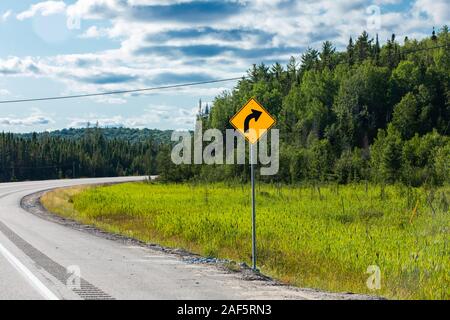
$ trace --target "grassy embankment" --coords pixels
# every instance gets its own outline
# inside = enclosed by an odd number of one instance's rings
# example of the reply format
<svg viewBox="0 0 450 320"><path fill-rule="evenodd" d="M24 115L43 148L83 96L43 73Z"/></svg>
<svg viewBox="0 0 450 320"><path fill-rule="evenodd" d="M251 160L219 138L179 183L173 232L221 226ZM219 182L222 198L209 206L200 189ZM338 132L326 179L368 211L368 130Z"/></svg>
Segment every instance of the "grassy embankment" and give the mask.
<svg viewBox="0 0 450 320"><path fill-rule="evenodd" d="M450 187L431 190L391 186L383 190L378 186L352 185L344 186L330 185L321 188L265 185L261 184L257 188L258 262L263 272L288 283L306 287L312 287L335 291L346 291L377 294L391 298L450 299L450 215L449 211ZM78 188L54 191L44 196L43 202L48 209L62 215L109 231L168 246L179 247L205 255L250 262L251 245L250 194L248 186L216 184L207 185L195 184L178 185L131 183L104 187ZM375 264L381 268L381 289L373 293L366 287L367 267Z"/></svg>

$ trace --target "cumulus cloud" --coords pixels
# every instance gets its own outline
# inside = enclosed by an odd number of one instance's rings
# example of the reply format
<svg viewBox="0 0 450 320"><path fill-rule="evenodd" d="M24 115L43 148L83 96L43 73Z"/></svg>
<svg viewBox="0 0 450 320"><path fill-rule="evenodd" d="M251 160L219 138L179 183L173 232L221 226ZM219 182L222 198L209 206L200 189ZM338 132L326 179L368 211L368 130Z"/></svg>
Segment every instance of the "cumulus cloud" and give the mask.
<svg viewBox="0 0 450 320"><path fill-rule="evenodd" d="M71 119L71 121L68 126L68 127L73 128L79 128L91 126L98 124L101 127L125 127L122 116L116 116L108 118L103 117L99 117L91 116L93 117L83 118L77 118Z"/></svg>
<svg viewBox="0 0 450 320"><path fill-rule="evenodd" d="M37 74L41 71L36 60L31 57L20 58L16 57L10 57L6 59L0 59L0 74L5 75L26 75Z"/></svg>
<svg viewBox="0 0 450 320"><path fill-rule="evenodd" d="M6 117L0 117L0 126L23 126L28 127L35 126L48 125L54 123L53 119L43 114L39 109L33 108L31 114L25 117L12 117L14 116Z"/></svg>
<svg viewBox="0 0 450 320"><path fill-rule="evenodd" d="M6 22L12 14L12 11L10 10L5 11L1 16L0 19L1 22Z"/></svg>
<svg viewBox="0 0 450 320"><path fill-rule="evenodd" d="M431 23L438 25L442 25L450 21L450 3L446 0L417 0L413 6L412 13L416 20L423 19L424 15Z"/></svg>
<svg viewBox="0 0 450 320"><path fill-rule="evenodd" d="M137 77L129 74L124 74L109 72L104 72L102 73L83 76L75 77L78 81L95 84L99 85L110 84L120 84L132 81L137 79Z"/></svg>
<svg viewBox="0 0 450 320"><path fill-rule="evenodd" d="M107 30L105 29L99 28L96 26L90 26L85 32L78 37L86 39L93 38L99 38L107 35Z"/></svg>
<svg viewBox="0 0 450 320"><path fill-rule="evenodd" d="M101 127L123 127L138 128L159 127L164 123L168 123L173 124L179 127L189 128L194 124L196 109L190 107L184 108L176 106L162 105L157 105L155 106L150 106L144 110L142 114L138 116L124 116L122 115L106 116L95 114L91 114L84 117L71 118L68 127L74 128L87 127L88 125L92 126L97 124Z"/></svg>
<svg viewBox="0 0 450 320"><path fill-rule="evenodd" d="M25 11L19 13L16 17L20 21L31 18L38 14L43 16L47 16L59 13L65 12L66 4L62 1L46 1L44 2L40 2L32 5Z"/></svg>

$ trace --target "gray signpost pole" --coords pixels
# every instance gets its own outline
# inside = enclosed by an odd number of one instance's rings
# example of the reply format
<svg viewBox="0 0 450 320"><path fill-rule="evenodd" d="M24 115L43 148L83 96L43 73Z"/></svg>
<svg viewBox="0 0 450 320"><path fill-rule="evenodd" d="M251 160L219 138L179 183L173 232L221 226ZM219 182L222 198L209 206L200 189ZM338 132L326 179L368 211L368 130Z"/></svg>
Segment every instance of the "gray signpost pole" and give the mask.
<svg viewBox="0 0 450 320"><path fill-rule="evenodd" d="M257 272L257 254L256 231L256 214L255 175L255 169L256 159L255 150L256 144L263 134L271 128L277 121L268 113L266 109L253 98L252 98L230 119L230 123L243 135L247 138L250 147L249 154L251 174L251 184L252 192L251 196L252 206L252 269ZM251 120L255 122L254 127L251 127ZM248 132L251 128L254 132Z"/></svg>
<svg viewBox="0 0 450 320"><path fill-rule="evenodd" d="M256 223L255 192L255 187L254 166L254 144L250 143L250 152L251 174L251 182L252 194L251 198L252 204L252 267L253 271L257 271L256 264L256 256L257 252L256 245Z"/></svg>

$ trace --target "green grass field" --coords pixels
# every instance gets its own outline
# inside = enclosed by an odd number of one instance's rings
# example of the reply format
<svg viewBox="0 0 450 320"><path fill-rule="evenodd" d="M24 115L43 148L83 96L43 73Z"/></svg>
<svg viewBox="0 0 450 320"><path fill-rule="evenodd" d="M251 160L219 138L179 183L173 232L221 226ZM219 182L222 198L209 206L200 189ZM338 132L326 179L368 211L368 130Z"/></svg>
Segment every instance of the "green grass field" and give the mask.
<svg viewBox="0 0 450 320"><path fill-rule="evenodd" d="M430 189L395 186L382 187L371 185L328 185L319 188L269 185L260 184L257 188L257 220L258 262L262 272L288 283L303 287L311 287L334 291L345 291L380 295L390 298L425 299L450 299L450 215L449 211L450 187ZM51 211L106 230L137 238L144 241L175 247L181 247L200 254L251 263L251 225L250 190L248 185L202 184L163 184L131 183L112 186L58 190L45 195L42 202ZM378 265L381 271L381 290L370 291L365 284L369 275L365 273L370 265Z"/></svg>

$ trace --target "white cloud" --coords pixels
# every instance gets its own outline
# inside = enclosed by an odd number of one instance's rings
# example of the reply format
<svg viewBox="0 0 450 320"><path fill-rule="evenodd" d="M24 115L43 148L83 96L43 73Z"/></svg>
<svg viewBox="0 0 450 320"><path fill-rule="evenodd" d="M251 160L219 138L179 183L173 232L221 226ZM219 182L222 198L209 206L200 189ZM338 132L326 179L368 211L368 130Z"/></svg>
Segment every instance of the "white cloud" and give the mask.
<svg viewBox="0 0 450 320"><path fill-rule="evenodd" d="M423 19L421 15L425 15L429 20L431 22L437 26L440 26L444 24L449 23L450 19L450 4L448 0L417 0L413 6L412 12L415 19L419 20Z"/></svg>
<svg viewBox="0 0 450 320"><path fill-rule="evenodd" d="M32 57L18 58L20 57L9 57L5 59L0 59L0 75L30 75L39 73L40 71L38 64L40 63L39 60Z"/></svg>
<svg viewBox="0 0 450 320"><path fill-rule="evenodd" d="M47 1L43 2L40 2L36 4L31 5L29 9L25 11L19 13L16 17L20 21L31 18L38 14L43 16L47 16L55 14L64 12L66 8L66 4L62 1Z"/></svg>
<svg viewBox="0 0 450 320"><path fill-rule="evenodd" d="M88 19L110 19L112 26L99 32L95 27L85 32L84 37L95 37L106 36L122 40L122 50L131 53L145 46L175 46L179 47L199 45L208 46L228 46L239 48L263 49L286 46L298 47L298 54L308 46L318 47L324 39L331 40L340 48L344 48L350 35L356 36L366 29L368 16L366 9L373 4L382 5L398 4L401 0L348 0L336 1L332 0L304 1L268 0L252 0L228 1L229 5L243 4L233 15L205 22L201 19L192 21L180 15L180 19L136 19L132 5L163 5L167 8L171 4L187 3L192 1L162 0L137 0L125 2L117 0L80 0L68 7L68 14L77 14ZM387 14L400 16L400 20L394 21L385 16L390 23L381 26L380 30L372 31L380 33L380 39L386 39L394 32L400 35L417 34L418 27L422 26L421 35L425 35L423 27L429 28L430 20L438 26L449 21L450 6L447 0L417 0L413 6L407 7L401 12L382 12L382 17ZM248 34L236 39L223 39L213 32L189 38L184 37L163 39L157 37L168 31L182 31L188 28L200 29L205 27L226 31L235 30L250 30ZM231 59L222 54L228 60L234 60L236 64L244 64L249 65L249 61L243 62L244 58L235 56ZM258 31L274 35L262 42L256 35ZM283 60L291 54L284 56L277 52L278 59ZM431 19L426 19L418 13L426 13ZM179 60L190 58L180 54ZM254 60L272 57L264 56L254 58ZM150 13L158 10L149 8ZM148 41L153 35L156 40ZM148 15L154 17L153 12Z"/></svg>
<svg viewBox="0 0 450 320"><path fill-rule="evenodd" d="M23 126L28 127L35 126L48 125L56 122L50 117L43 114L40 110L36 108L31 108L32 111L29 116L23 117L16 117L12 116L8 117L0 117L0 126Z"/></svg>
<svg viewBox="0 0 450 320"><path fill-rule="evenodd" d="M12 14L12 11L10 10L8 10L2 14L0 20L2 22L6 22Z"/></svg>
<svg viewBox="0 0 450 320"><path fill-rule="evenodd" d="M83 117L71 118L67 126L72 128L87 127L88 125L92 126L97 124L101 127L121 127L138 128L161 127L162 124L170 124L185 128L190 128L194 123L197 108L187 107L184 108L176 106L158 105L155 106L150 106L143 111L141 115L137 116L125 116L121 115L107 116L96 114L90 114Z"/></svg>
<svg viewBox="0 0 450 320"><path fill-rule="evenodd" d="M104 36L107 35L107 30L99 28L96 26L90 26L85 32L78 37L83 38L87 38L85 39L92 38L99 38Z"/></svg>
<svg viewBox="0 0 450 320"><path fill-rule="evenodd" d="M87 127L88 125L92 126L97 124L97 122L100 127L124 127L124 124L121 116L116 116L109 118L103 118L93 116L86 118L75 118L71 119L71 121L68 126L70 128L74 128Z"/></svg>
<svg viewBox="0 0 450 320"><path fill-rule="evenodd" d="M81 17L84 19L95 19L110 18L117 15L118 13L123 12L126 7L126 2L119 0L79 0L71 5L67 6L67 12L68 16L73 17Z"/></svg>
<svg viewBox="0 0 450 320"><path fill-rule="evenodd" d="M374 4L378 5L391 4L397 4L402 2L402 0L375 0L374 3Z"/></svg>

